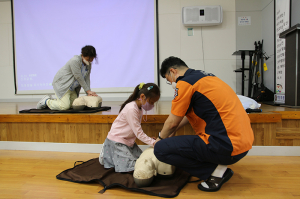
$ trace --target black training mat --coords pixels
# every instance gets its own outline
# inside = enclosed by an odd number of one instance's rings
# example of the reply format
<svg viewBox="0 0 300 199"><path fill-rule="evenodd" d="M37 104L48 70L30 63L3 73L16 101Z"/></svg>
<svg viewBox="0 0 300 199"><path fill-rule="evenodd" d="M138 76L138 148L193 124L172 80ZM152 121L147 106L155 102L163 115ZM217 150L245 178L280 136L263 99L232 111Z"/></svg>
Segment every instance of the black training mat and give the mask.
<svg viewBox="0 0 300 199"><path fill-rule="evenodd" d="M106 111L111 109L112 108L107 106L103 106L101 107L93 108L89 107L85 107L83 110L79 111L77 111L71 108L72 109L57 111L59 110L52 110L47 107L48 108L42 109L32 109L22 110L18 112L21 113L47 113L51 114L58 113L93 113L101 111Z"/></svg>
<svg viewBox="0 0 300 199"><path fill-rule="evenodd" d="M168 178L160 177L156 176L150 186L146 187L138 188L134 181L133 177L133 173L118 173L114 171L114 168L106 169L99 162L99 158L94 158L72 168L66 170L62 172L56 176L57 179L80 183L88 183L95 182L100 184L104 186L103 190L99 191L99 193L104 193L108 189L115 187L121 187L128 190L156 196L165 197L167 198L176 197L184 186L186 185L190 178L190 174L182 170L177 168L173 176Z"/></svg>

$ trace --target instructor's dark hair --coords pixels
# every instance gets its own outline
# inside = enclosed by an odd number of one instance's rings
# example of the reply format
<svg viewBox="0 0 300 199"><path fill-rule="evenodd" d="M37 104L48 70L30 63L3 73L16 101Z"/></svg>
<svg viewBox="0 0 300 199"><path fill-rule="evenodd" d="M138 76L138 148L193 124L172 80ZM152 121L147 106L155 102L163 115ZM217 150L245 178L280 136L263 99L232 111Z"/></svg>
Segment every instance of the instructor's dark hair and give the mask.
<svg viewBox="0 0 300 199"><path fill-rule="evenodd" d="M175 68L173 69L181 68L183 67L188 68L188 67L185 62L180 59L180 58L172 56L171 56L167 58L162 62L161 66L160 73L163 78L165 78L166 73L168 72L170 68Z"/></svg>
<svg viewBox="0 0 300 199"><path fill-rule="evenodd" d="M81 50L81 54L85 57L92 57L97 58L96 50L93 46L88 45L84 46Z"/></svg>
<svg viewBox="0 0 300 199"><path fill-rule="evenodd" d="M152 83L146 83L148 84L144 84L141 89L139 89L140 85L140 84L136 86L133 92L126 101L122 104L119 112L123 111L122 110L125 106L127 104L138 99L141 94L143 94L145 95L147 99L151 99L151 98L159 96L160 98L160 90L158 86L156 84Z"/></svg>

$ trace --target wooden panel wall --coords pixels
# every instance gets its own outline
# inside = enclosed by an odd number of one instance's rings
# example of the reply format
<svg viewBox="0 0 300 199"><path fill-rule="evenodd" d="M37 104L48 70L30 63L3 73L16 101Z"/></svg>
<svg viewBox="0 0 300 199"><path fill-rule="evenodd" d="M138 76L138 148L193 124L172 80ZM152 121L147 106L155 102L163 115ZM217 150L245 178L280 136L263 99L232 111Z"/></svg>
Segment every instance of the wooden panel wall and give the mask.
<svg viewBox="0 0 300 199"><path fill-rule="evenodd" d="M280 126L279 124L276 130L276 145L279 146L300 146L300 120L288 119L286 120L282 120L282 122Z"/></svg>
<svg viewBox="0 0 300 199"><path fill-rule="evenodd" d="M20 122L29 123L39 123L43 122L48 123L113 123L117 115L109 115L87 114L13 114L15 115L9 114L0 114L0 123L7 122L11 122L16 123ZM281 114L277 113L269 112L265 112L263 113L256 113L248 114L251 123L272 123L281 122ZM146 124L151 123L161 123L163 124L169 115L148 115ZM146 123L143 120L142 123ZM291 118L294 119L296 118Z"/></svg>
<svg viewBox="0 0 300 199"><path fill-rule="evenodd" d="M255 124L251 124L253 130L254 136L254 141L253 145L256 146L277 146L275 145L276 129L277 123L257 123Z"/></svg>
<svg viewBox="0 0 300 199"><path fill-rule="evenodd" d="M15 122L13 123L5 122L0 124L0 141L12 141L35 142L45 142L68 143L79 143L102 144L104 141L111 127L111 123L100 123L102 124L94 123L87 124L69 123L23 123ZM253 146L300 146L300 120L282 120L282 122L274 123L251 123L255 138ZM151 137L157 137L159 131L164 127L162 123L155 124L153 123L143 123L142 127L145 133ZM190 124L188 124L181 129L176 135L194 135L195 133ZM137 145L143 145L141 141L137 140Z"/></svg>
<svg viewBox="0 0 300 199"><path fill-rule="evenodd" d="M104 141L110 129L111 124L107 123L97 124L87 124L65 123L0 123L0 141L5 141L44 142L69 143L81 143L102 144Z"/></svg>

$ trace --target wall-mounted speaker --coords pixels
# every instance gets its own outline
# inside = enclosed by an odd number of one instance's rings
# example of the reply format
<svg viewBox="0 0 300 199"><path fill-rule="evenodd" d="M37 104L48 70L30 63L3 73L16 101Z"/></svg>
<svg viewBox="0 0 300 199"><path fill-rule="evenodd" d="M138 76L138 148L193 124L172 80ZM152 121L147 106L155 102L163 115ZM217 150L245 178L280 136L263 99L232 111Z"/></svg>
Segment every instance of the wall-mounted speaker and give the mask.
<svg viewBox="0 0 300 199"><path fill-rule="evenodd" d="M218 25L222 23L223 18L223 14L222 7L218 5L216 6L199 6L183 7L182 10L182 20L184 25L187 26L209 26Z"/></svg>

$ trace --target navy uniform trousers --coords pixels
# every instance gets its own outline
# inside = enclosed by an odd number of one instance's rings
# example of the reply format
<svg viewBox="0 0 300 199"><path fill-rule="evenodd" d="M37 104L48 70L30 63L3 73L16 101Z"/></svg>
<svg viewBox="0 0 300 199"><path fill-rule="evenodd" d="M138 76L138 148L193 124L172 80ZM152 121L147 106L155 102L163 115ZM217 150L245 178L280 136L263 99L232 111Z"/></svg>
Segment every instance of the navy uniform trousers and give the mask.
<svg viewBox="0 0 300 199"><path fill-rule="evenodd" d="M175 166L189 173L193 176L195 176L203 180L207 180L219 164L226 165L230 165L235 163L247 155L248 151L238 155L234 156L229 156L218 154L208 148L206 143L197 135L185 135L181 136L176 136L158 141L155 145L154 149L154 153L157 159L162 162Z"/></svg>

